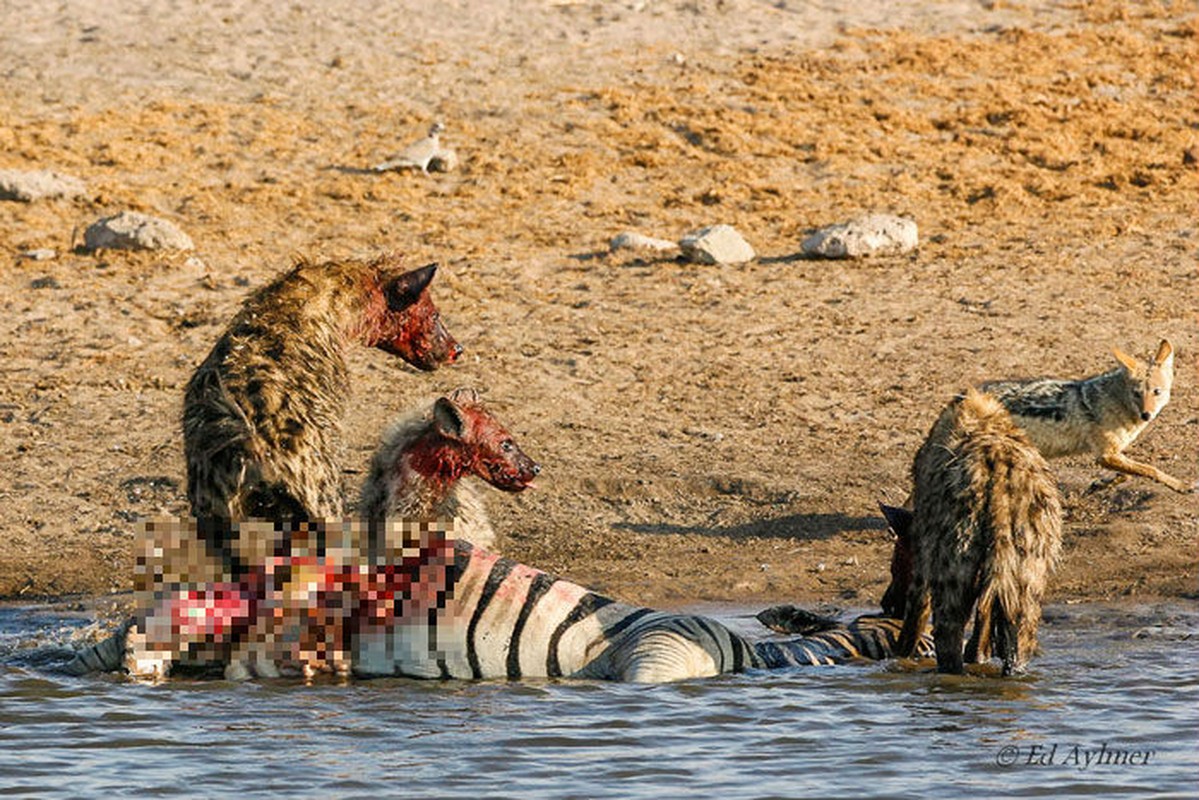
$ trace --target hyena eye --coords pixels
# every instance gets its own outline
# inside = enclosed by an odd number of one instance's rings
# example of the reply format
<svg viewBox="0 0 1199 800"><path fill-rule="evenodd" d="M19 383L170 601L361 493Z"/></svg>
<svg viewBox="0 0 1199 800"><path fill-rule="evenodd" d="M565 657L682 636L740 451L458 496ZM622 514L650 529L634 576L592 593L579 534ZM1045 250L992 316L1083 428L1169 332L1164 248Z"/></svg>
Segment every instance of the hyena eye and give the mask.
<svg viewBox="0 0 1199 800"><path fill-rule="evenodd" d="M503 452L507 453L511 452L514 446L513 442L510 440L505 440L501 443L500 447Z"/></svg>
<svg viewBox="0 0 1199 800"><path fill-rule="evenodd" d="M1161 388L1154 388L1153 391L1153 395L1155 396L1159 396L1163 393Z"/></svg>

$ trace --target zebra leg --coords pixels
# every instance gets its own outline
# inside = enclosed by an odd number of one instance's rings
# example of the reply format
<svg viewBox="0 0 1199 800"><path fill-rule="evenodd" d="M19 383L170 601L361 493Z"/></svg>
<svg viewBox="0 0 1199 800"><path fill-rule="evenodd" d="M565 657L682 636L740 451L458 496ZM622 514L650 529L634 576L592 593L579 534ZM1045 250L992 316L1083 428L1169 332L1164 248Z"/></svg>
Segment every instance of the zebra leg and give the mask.
<svg viewBox="0 0 1199 800"><path fill-rule="evenodd" d="M122 668L125 664L126 644L128 632L132 624L126 622L111 635L102 641L79 650L69 662L61 667L61 671L69 675L80 676L98 672L111 672Z"/></svg>

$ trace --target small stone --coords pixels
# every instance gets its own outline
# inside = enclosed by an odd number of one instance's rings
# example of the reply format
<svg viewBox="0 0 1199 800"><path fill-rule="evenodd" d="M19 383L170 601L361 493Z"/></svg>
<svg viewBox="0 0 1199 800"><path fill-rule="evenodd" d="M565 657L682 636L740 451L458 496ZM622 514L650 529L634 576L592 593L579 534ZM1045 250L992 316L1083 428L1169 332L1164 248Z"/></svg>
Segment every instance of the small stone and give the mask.
<svg viewBox="0 0 1199 800"><path fill-rule="evenodd" d="M57 289L62 287L54 276L43 276L33 279L30 283L30 288L35 289Z"/></svg>
<svg viewBox="0 0 1199 800"><path fill-rule="evenodd" d="M25 251L20 254L20 258L35 261L40 261L53 260L58 256L56 250L46 248Z"/></svg>
<svg viewBox="0 0 1199 800"><path fill-rule="evenodd" d="M679 245L685 258L696 263L733 265L749 262L756 257L754 250L735 229L728 225L720 224L704 228L689 234L679 241Z"/></svg>
<svg viewBox="0 0 1199 800"><path fill-rule="evenodd" d="M1185 165L1192 166L1199 163L1199 144L1185 149L1183 153L1183 164Z"/></svg>
<svg viewBox="0 0 1199 800"><path fill-rule="evenodd" d="M623 232L612 238L609 244L611 252L623 249L638 250L645 250L658 252L673 251L678 249L679 245L672 241L647 236L633 232Z"/></svg>
<svg viewBox="0 0 1199 800"><path fill-rule="evenodd" d="M77 178L48 170L30 171L0 170L0 200L14 200L24 202L46 199L64 198L69 199L83 195L86 191L86 186L83 181Z"/></svg>
<svg viewBox="0 0 1199 800"><path fill-rule="evenodd" d="M915 249L918 243L917 225L913 220L890 215L872 214L855 219L845 223L828 226L819 230L803 241L801 246L804 254L832 259L853 258L871 255L903 254Z"/></svg>
<svg viewBox="0 0 1199 800"><path fill-rule="evenodd" d="M194 250L194 245L191 239L171 222L136 212L124 211L116 215L104 218L89 226L84 235L85 247L90 250L107 249L142 250Z"/></svg>

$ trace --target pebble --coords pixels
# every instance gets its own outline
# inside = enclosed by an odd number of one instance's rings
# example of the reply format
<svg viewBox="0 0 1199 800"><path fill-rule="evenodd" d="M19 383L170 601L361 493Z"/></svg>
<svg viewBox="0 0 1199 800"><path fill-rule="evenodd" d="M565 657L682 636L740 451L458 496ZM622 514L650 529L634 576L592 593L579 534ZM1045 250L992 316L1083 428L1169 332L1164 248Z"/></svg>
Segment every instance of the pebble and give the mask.
<svg viewBox="0 0 1199 800"><path fill-rule="evenodd" d="M609 244L611 252L623 249L638 250L646 250L660 252L677 250L679 245L673 241L647 236L633 232L623 232L611 239Z"/></svg>
<svg viewBox="0 0 1199 800"><path fill-rule="evenodd" d="M30 250L20 253L20 258L35 261L40 261L53 260L58 256L55 250L47 248L38 249Z"/></svg>
<svg viewBox="0 0 1199 800"><path fill-rule="evenodd" d="M817 231L802 242L802 251L808 255L832 259L853 258L871 255L903 254L915 249L918 243L917 224L911 219L881 214L871 214L844 223L828 226Z"/></svg>
<svg viewBox="0 0 1199 800"><path fill-rule="evenodd" d="M194 245L191 239L171 222L137 212L124 211L116 215L100 219L87 228L84 235L85 247L90 250L105 249L144 250L194 250Z"/></svg>
<svg viewBox="0 0 1199 800"><path fill-rule="evenodd" d="M24 202L31 202L36 200L62 198L70 199L85 194L86 186L83 181L75 177L47 170L31 171L0 170L0 200L12 200Z"/></svg>
<svg viewBox="0 0 1199 800"><path fill-rule="evenodd" d="M716 224L691 233L680 240L679 245L685 258L694 263L732 265L749 262L756 257L754 250L734 228L725 224Z"/></svg>

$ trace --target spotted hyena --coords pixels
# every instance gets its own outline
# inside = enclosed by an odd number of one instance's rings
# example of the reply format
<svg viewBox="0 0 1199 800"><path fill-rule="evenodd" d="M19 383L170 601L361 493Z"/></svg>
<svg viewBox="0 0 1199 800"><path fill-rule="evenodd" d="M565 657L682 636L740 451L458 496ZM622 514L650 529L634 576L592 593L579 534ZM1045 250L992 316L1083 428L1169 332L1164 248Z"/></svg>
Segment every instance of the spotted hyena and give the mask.
<svg viewBox="0 0 1199 800"><path fill-rule="evenodd" d="M458 357L462 349L446 329L428 291L437 265L404 272L394 254L371 260L299 264L250 297L188 382L182 418L191 513L200 520L337 518L342 512L339 472L341 419L350 393L345 349L356 343L397 355L418 369L431 370Z"/></svg>
<svg viewBox="0 0 1199 800"><path fill-rule="evenodd" d="M946 407L915 458L913 504L910 537L912 575L904 606L904 624L897 652L909 655L928 622L930 597L938 671L960 673L963 669L963 638L968 619L978 607L972 656L992 652L1003 660L1005 674L1022 667L1035 648L1045 582L1060 553L1061 507L1056 482L1043 457L996 398L972 390Z"/></svg>
<svg viewBox="0 0 1199 800"><path fill-rule="evenodd" d="M459 389L394 423L374 458L362 492L361 513L367 520L380 521L389 518L416 519L455 519L457 536L489 550L494 546L495 536L481 499L471 483L460 478L479 479L507 492L519 492L531 485L540 468L521 449L473 389Z"/></svg>

